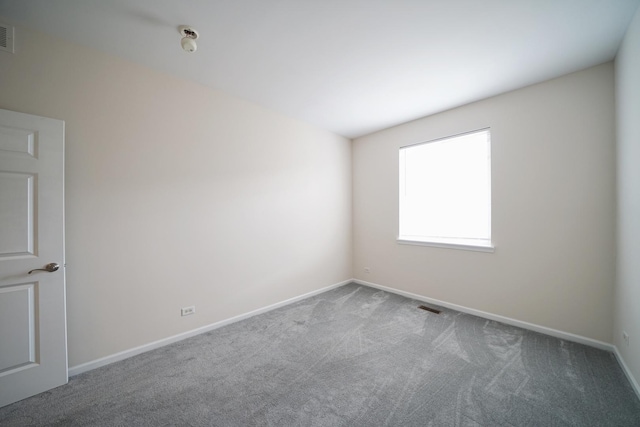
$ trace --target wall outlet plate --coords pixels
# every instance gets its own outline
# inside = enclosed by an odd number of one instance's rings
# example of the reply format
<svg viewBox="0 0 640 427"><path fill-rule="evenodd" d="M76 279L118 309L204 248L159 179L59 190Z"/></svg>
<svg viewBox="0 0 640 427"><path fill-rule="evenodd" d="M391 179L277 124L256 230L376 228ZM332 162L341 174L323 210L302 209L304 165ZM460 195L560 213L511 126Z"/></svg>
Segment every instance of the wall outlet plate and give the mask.
<svg viewBox="0 0 640 427"><path fill-rule="evenodd" d="M185 307L181 308L181 316L185 316L195 314L195 306L188 306L190 307Z"/></svg>

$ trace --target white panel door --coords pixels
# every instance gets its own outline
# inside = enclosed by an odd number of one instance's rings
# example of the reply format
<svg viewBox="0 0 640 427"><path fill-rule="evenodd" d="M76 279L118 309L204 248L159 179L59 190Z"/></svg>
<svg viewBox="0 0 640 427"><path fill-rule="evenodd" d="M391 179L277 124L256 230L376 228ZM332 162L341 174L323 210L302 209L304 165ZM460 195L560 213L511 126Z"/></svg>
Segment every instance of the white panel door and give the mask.
<svg viewBox="0 0 640 427"><path fill-rule="evenodd" d="M67 362L65 297L64 247L64 122L0 109L0 407L67 383L68 379ZM52 265L46 270L48 264L59 264L58 270Z"/></svg>

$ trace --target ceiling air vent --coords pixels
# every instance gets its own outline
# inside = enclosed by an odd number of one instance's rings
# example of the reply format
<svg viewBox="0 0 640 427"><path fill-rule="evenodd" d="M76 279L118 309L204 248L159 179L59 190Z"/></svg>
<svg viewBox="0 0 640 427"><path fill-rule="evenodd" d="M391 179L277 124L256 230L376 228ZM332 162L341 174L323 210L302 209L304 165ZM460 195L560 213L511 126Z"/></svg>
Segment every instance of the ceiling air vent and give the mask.
<svg viewBox="0 0 640 427"><path fill-rule="evenodd" d="M14 54L14 27L0 23L0 50L9 52Z"/></svg>

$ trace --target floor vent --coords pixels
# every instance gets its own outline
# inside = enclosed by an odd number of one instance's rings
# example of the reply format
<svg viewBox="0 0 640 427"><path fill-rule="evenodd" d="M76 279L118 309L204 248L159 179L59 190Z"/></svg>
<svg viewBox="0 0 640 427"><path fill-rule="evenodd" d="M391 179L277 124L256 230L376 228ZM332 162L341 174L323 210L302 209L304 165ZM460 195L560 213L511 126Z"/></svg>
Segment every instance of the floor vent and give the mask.
<svg viewBox="0 0 640 427"><path fill-rule="evenodd" d="M422 305L418 306L418 308L423 310L431 312L436 314L440 314L441 312L442 311L429 307L428 307L424 305Z"/></svg>
<svg viewBox="0 0 640 427"><path fill-rule="evenodd" d="M3 24L0 23L0 50L9 52L14 54L14 27Z"/></svg>

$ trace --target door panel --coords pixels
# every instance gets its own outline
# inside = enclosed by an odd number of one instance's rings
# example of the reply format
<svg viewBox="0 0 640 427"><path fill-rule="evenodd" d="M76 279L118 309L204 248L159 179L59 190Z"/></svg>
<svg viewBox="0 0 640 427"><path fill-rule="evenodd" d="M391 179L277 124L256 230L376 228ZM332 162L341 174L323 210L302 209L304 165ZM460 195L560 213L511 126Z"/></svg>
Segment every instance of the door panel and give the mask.
<svg viewBox="0 0 640 427"><path fill-rule="evenodd" d="M0 220L4 225L0 230L0 257L11 257L29 255L34 255L34 215L33 210L35 205L34 200L34 192L35 176L31 174L8 172L0 172L0 195L2 202L0 206Z"/></svg>
<svg viewBox="0 0 640 427"><path fill-rule="evenodd" d="M35 156L35 140L36 134L33 130L21 129L9 126L0 126L0 151L5 151L23 154L33 157Z"/></svg>
<svg viewBox="0 0 640 427"><path fill-rule="evenodd" d="M36 362L35 356L36 352L35 321L34 315L35 297L35 283L12 285L0 288L0 315L3 320L12 320L0 323L0 343L11 343L11 345L1 345L0 350L0 372L4 372L25 367Z"/></svg>
<svg viewBox="0 0 640 427"><path fill-rule="evenodd" d="M0 109L0 407L66 383L68 379L66 337L65 288L64 267L55 272L33 271L53 262L64 265L64 174L64 122Z"/></svg>

